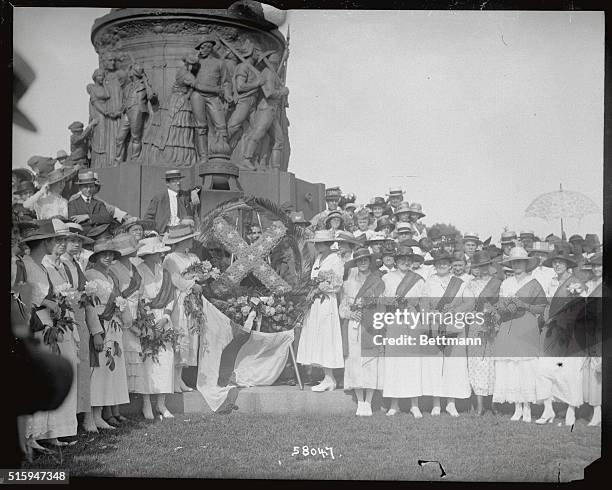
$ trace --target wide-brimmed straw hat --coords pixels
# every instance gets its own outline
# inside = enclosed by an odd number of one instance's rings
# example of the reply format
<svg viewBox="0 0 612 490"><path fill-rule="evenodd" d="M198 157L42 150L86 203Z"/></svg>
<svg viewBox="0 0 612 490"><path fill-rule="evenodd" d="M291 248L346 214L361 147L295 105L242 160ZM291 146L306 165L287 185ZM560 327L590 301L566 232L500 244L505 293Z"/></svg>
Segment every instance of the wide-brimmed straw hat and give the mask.
<svg viewBox="0 0 612 490"><path fill-rule="evenodd" d="M510 251L509 256L501 261L500 264L505 265L511 265L512 262L517 261L523 261L527 262L526 270L530 270L536 267L539 261L537 257L530 257L527 252L523 247L513 247Z"/></svg>
<svg viewBox="0 0 612 490"><path fill-rule="evenodd" d="M58 237L66 237L71 233L68 225L61 220L56 218L51 219L35 220L31 223L37 227L31 227L27 230L24 230L24 234L21 239L24 242L28 242L32 241Z"/></svg>
<svg viewBox="0 0 612 490"><path fill-rule="evenodd" d="M308 240L309 242L316 243L332 243L336 241L334 230L327 229L325 230L316 230L313 237Z"/></svg>
<svg viewBox="0 0 612 490"><path fill-rule="evenodd" d="M342 230L337 230L335 236L335 240L339 243L348 243L352 245L361 247L365 246L366 241L365 240L365 235L361 235L357 238L350 232Z"/></svg>
<svg viewBox="0 0 612 490"><path fill-rule="evenodd" d="M339 220L344 221L342 213L339 211L331 211L326 217L324 221L326 225L330 222L331 219L336 218L341 219Z"/></svg>
<svg viewBox="0 0 612 490"><path fill-rule="evenodd" d="M42 184L47 184L51 185L58 182L62 181L67 180L73 176L77 171L77 169L63 168L59 169L55 169L43 176L39 176L39 182Z"/></svg>
<svg viewBox="0 0 612 490"><path fill-rule="evenodd" d="M55 160L54 158L35 155L28 159L27 164L37 175L45 175L49 173L54 170L55 164Z"/></svg>
<svg viewBox="0 0 612 490"><path fill-rule="evenodd" d="M572 268L577 267L577 263L575 259L568 254L566 250L561 250L557 249L552 252L549 255L542 263L543 266L548 267L552 267L553 261L558 260L562 260L566 262L568 268Z"/></svg>
<svg viewBox="0 0 612 490"><path fill-rule="evenodd" d="M140 241L140 247L138 250L137 255L140 257L147 255L158 253L163 253L167 252L171 250L171 248L163 244L162 239L158 236L153 236L155 237L145 238Z"/></svg>
<svg viewBox="0 0 612 490"><path fill-rule="evenodd" d="M404 201L399 204L399 205L396 210L393 214L395 216L405 213L409 213L411 212L411 208L409 203L405 201Z"/></svg>
<svg viewBox="0 0 612 490"><path fill-rule="evenodd" d="M180 224L176 226L169 227L167 234L163 238L163 244L168 245L175 244L188 239L195 237L197 234L192 227L191 225Z"/></svg>
<svg viewBox="0 0 612 490"><path fill-rule="evenodd" d="M137 240L132 234L128 233L122 233L115 236L112 241L115 248L123 257L128 256L132 254L137 252L140 247L140 245Z"/></svg>
<svg viewBox="0 0 612 490"><path fill-rule="evenodd" d="M112 239L108 238L101 238L94 243L93 252L89 258L89 262L96 262L101 253L108 252L113 252L113 260L117 260L121 256L120 252L116 250L115 245Z"/></svg>
<svg viewBox="0 0 612 490"><path fill-rule="evenodd" d="M155 229L156 225L154 221L150 220L144 220L137 217L131 217L122 224L117 230L117 234L128 232L132 227L137 226L141 226L145 230L150 230Z"/></svg>
<svg viewBox="0 0 612 490"><path fill-rule="evenodd" d="M424 217L425 215L422 211L422 205L418 203L414 202L415 203L411 203L409 207L409 211L410 213L418 215L420 217Z"/></svg>

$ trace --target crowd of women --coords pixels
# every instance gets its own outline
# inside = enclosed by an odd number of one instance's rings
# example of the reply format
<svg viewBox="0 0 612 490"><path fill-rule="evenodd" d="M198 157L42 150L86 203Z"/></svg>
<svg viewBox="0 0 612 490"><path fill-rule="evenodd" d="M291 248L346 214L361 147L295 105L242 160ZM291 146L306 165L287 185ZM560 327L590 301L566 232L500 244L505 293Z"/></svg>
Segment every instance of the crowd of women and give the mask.
<svg viewBox="0 0 612 490"><path fill-rule="evenodd" d="M446 238L429 232L420 221L424 214L420 205L402 202L402 193L391 189L389 201L379 197L360 209L353 203L343 201L338 189L327 190L328 209L307 222L301 212L290 215L295 225L309 227L309 240L302 252L314 256L311 279L326 278L319 283L328 300L316 299L301 324L297 356L298 363L323 369L323 380L311 389L317 393L337 388L333 369L344 368L343 388L356 390L358 415L372 415L371 401L376 390L391 401L387 416L399 413L399 399L410 399L412 416L420 419L419 397L433 396L432 415L440 415L440 398L445 398L448 415L459 416L454 400L476 395L478 415L484 412L483 397L492 396L492 402L515 404L514 420L531 421L531 404L544 404L544 411L536 424L554 421L553 401L567 404L565 424L574 424L576 408L585 402L595 407L589 426L601 423L601 353L590 347L579 355L543 355L545 339L558 337L547 332L567 331L567 316L557 314L566 308L568 298L602 296L602 251L596 246L582 248L559 238L540 242L532 233L503 232L500 248L482 242L475 233ZM29 448L47 451L38 441L66 445L77 432L77 413L85 431L112 429L126 421L119 408L130 401L129 392L142 394L142 413L146 419L173 417L165 403L166 394L192 390L182 379L182 369L198 363L198 327L185 309L184 297L191 292L201 293L202 276L188 268L202 259L194 253L194 222L185 218L162 234L147 230L149 224L137 218L123 219L112 235L104 230L93 240L77 219L67 219L65 199L59 196L69 173L52 171L51 187L59 183L62 189L46 190L32 200L36 190L20 184L14 189L16 196L29 189L25 200L36 213L30 220L16 198L12 238L12 290L14 302L32 301L25 335L39 339L41 346L70 360L76 374L70 394L57 410L37 413L22 420ZM423 350L421 355L399 356L361 338L372 333L366 327L368 312L358 306L361 298L385 298L385 309L404 308L446 312L484 311L506 298L514 298L513 306L499 307L499 332L484 347ZM176 345L146 356L147 339L139 320L151 314L156 325L177 333ZM480 336L479 330L449 325L447 335ZM580 320L570 318L571 328Z"/></svg>

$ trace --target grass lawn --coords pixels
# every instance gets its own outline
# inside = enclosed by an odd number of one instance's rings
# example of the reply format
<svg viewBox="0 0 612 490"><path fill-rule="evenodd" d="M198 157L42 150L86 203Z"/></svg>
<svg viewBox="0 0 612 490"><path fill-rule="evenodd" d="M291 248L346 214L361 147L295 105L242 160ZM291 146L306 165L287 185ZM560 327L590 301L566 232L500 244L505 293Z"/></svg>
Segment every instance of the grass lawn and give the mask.
<svg viewBox="0 0 612 490"><path fill-rule="evenodd" d="M505 416L487 414L481 418L463 413L458 420L445 415L433 418L427 414L420 420L415 420L409 413L387 418L381 411L370 418L343 416L301 416L251 415L235 412L229 415L178 414L174 420L148 422L143 419L133 419L118 429L96 435L80 434L77 445L63 449L61 456L38 456L28 468L66 468L72 477L87 476L318 479L379 479L440 480L440 467L436 464L418 465L419 459L440 461L446 475L443 480L500 481L568 481L583 478L583 468L600 456L601 428L586 426L587 421L579 420L573 430L555 425L542 426L511 421ZM333 447L335 459L301 455L303 445L316 448ZM293 446L300 446L300 456L292 456Z"/></svg>

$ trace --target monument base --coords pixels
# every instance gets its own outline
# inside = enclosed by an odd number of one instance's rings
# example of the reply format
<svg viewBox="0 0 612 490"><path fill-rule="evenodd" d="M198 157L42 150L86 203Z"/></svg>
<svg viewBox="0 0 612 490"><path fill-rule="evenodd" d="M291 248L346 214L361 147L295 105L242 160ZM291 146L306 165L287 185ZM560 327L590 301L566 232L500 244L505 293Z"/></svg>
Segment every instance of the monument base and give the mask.
<svg viewBox="0 0 612 490"><path fill-rule="evenodd" d="M143 217L153 196L167 189L163 175L168 168L126 163L116 167L94 169L98 174L102 185L98 197L116 206L134 216ZM271 169L266 171L240 170L239 180L245 195L266 198L278 204L291 203L295 210L302 211L307 220L325 208L324 192L325 184L308 182L295 177L294 173ZM182 189L188 189L202 184L202 179L198 174L197 166L181 168L184 177Z"/></svg>

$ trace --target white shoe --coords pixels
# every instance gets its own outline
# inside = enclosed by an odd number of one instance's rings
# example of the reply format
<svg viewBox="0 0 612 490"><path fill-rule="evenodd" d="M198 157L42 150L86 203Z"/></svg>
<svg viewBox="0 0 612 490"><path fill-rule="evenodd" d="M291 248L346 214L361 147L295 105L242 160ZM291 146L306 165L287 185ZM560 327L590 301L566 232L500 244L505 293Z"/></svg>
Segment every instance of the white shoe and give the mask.
<svg viewBox="0 0 612 490"><path fill-rule="evenodd" d="M419 419L423 417L423 416L419 408L417 407L412 407L410 410L415 419Z"/></svg>
<svg viewBox="0 0 612 490"><path fill-rule="evenodd" d="M509 419L512 421L518 421L522 418L523 414L522 411L518 410L516 410L512 417Z"/></svg>
<svg viewBox="0 0 612 490"><path fill-rule="evenodd" d="M387 416L393 416L400 412L398 411L400 410L393 409L395 408L390 408L386 413Z"/></svg>
<svg viewBox="0 0 612 490"><path fill-rule="evenodd" d="M554 423L555 413L553 412L554 413L550 414L543 413L541 417L534 422L537 424L542 425L548 423Z"/></svg>
<svg viewBox="0 0 612 490"><path fill-rule="evenodd" d="M569 407L566 413L565 422L566 427L567 426L573 426L575 423L576 419L574 410L570 410Z"/></svg>
<svg viewBox="0 0 612 490"><path fill-rule="evenodd" d="M367 402L363 402L363 409L362 416L372 416L372 411L371 404Z"/></svg>
<svg viewBox="0 0 612 490"><path fill-rule="evenodd" d="M447 413L448 413L453 417L459 417L459 413L458 413L454 404L448 404L445 409Z"/></svg>
<svg viewBox="0 0 612 490"><path fill-rule="evenodd" d="M523 416L523 421L527 423L530 423L531 421L531 409L529 404L524 404L522 416Z"/></svg>
<svg viewBox="0 0 612 490"><path fill-rule="evenodd" d="M362 401L358 401L357 404L356 416L362 416L363 414L363 403Z"/></svg>
<svg viewBox="0 0 612 490"><path fill-rule="evenodd" d="M586 425L591 426L600 426L601 424L601 407L599 406L594 408L593 415L591 421Z"/></svg>
<svg viewBox="0 0 612 490"><path fill-rule="evenodd" d="M316 392L332 391L335 390L336 386L335 382L331 382L324 380L322 382L317 385L313 386L312 385L311 391Z"/></svg>
<svg viewBox="0 0 612 490"><path fill-rule="evenodd" d="M440 414L440 408L439 406L435 406L432 408L431 415L434 416L439 416Z"/></svg>

